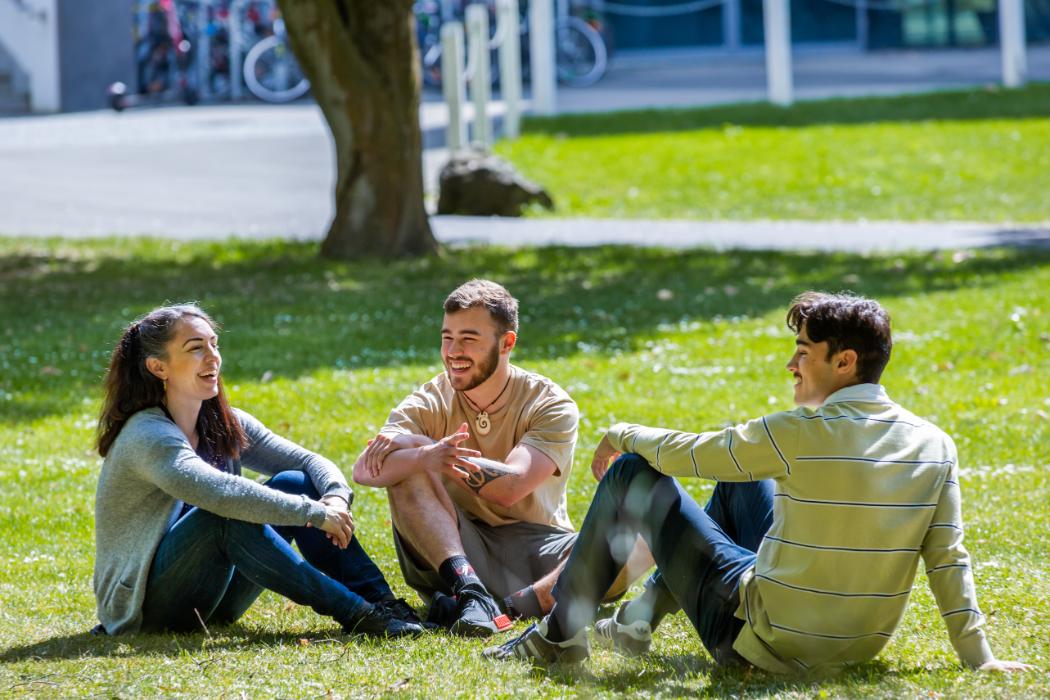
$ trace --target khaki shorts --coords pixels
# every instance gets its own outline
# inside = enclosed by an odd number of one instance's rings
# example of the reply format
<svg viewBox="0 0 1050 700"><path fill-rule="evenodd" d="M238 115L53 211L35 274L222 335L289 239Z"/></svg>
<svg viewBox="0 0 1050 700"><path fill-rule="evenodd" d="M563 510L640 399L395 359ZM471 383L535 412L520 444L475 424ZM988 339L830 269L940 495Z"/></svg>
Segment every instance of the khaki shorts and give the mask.
<svg viewBox="0 0 1050 700"><path fill-rule="evenodd" d="M504 598L530 585L556 568L570 553L577 536L576 532L567 532L549 525L521 522L500 526L491 526L481 521L471 519L457 506L459 532L466 556L489 592L501 603ZM437 572L424 562L402 539L395 527L393 531L396 553L405 580L428 605L438 591L452 596L452 591Z"/></svg>

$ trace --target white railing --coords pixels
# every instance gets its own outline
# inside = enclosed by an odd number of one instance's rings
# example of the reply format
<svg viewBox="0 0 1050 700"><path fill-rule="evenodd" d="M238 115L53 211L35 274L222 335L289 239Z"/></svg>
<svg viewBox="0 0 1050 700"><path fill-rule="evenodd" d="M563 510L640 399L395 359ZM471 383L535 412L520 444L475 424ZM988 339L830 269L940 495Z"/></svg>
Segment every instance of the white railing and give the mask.
<svg viewBox="0 0 1050 700"><path fill-rule="evenodd" d="M488 9L483 5L473 4L466 7L466 42L462 23L452 21L443 23L441 30L442 53L441 66L444 95L449 112L449 120L446 132L446 146L453 151L464 147L467 142L467 130L463 112L466 84L469 83L469 94L474 108L472 142L484 148L492 147L493 135L488 108L491 95L491 50L498 50L498 55L501 95L504 103L503 136L515 139L519 131L521 104L521 60L519 36L520 32L518 0L496 0L497 24L494 38L489 38Z"/></svg>
<svg viewBox="0 0 1050 700"><path fill-rule="evenodd" d="M0 0L0 43L11 57L27 75L31 111L36 112L53 112L61 109L58 50L57 13L57 0Z"/></svg>

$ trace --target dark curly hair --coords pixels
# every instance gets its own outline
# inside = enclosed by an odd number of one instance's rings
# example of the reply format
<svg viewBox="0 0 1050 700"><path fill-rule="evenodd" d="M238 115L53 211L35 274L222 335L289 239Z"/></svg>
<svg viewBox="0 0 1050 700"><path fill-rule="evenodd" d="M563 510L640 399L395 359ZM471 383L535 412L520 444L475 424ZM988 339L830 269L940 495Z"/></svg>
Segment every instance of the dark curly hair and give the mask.
<svg viewBox="0 0 1050 700"><path fill-rule="evenodd" d="M846 293L834 294L812 291L808 291L796 296L787 313L786 320L788 327L797 334L804 326L811 341L828 343L828 358L845 349L853 349L857 354L857 377L860 383L878 383L883 371L890 359L892 344L889 314L876 301Z"/></svg>
<svg viewBox="0 0 1050 700"><path fill-rule="evenodd" d="M475 279L462 285L449 294L444 303L443 308L446 313L453 313L477 307L485 307L496 324L501 335L510 331L518 332L518 301L502 286L489 280Z"/></svg>

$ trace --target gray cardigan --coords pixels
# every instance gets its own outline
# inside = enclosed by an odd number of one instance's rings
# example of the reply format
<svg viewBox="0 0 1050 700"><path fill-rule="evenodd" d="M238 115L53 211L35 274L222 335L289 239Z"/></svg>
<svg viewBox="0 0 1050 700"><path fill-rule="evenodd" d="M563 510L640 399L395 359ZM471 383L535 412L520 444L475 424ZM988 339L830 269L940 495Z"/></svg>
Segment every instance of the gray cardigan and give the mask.
<svg viewBox="0 0 1050 700"><path fill-rule="evenodd" d="M320 503L299 495L288 495L238 475L242 465L267 476L291 469L306 472L321 495L338 495L350 501L351 492L342 473L332 462L272 433L255 418L244 412L234 409L248 439L248 447L242 451L240 462L230 465L235 473L221 472L198 457L184 434L158 407L134 413L119 433L102 465L95 501L96 554L94 584L99 620L109 634L139 631L148 573L155 553L183 501L225 518L278 525L323 525L326 510Z"/></svg>

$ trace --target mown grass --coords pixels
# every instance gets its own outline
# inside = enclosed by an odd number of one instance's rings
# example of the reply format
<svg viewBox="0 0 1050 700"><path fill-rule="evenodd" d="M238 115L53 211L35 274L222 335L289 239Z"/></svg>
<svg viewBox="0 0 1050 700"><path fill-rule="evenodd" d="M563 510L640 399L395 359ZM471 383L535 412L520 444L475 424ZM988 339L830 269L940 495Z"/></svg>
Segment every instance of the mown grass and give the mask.
<svg viewBox="0 0 1050 700"><path fill-rule="evenodd" d="M1050 177L1050 84L1036 84L1020 90L991 89L879 98L804 102L785 109L762 103L700 109L652 110L528 119L520 140L499 142L496 151L550 191L558 208L552 215L626 218L859 220L950 220L1050 222Z"/></svg>
<svg viewBox="0 0 1050 700"><path fill-rule="evenodd" d="M0 239L0 696L416 697L717 696L1047 697L1047 550L1050 528L1046 448L1050 441L1050 312L1050 252L1012 250L873 256L618 249L460 249L440 258L379 264L321 262L310 244L236 242L187 244L126 240L74 242ZM790 407L790 381L784 365L794 344L781 319L789 297L806 288L851 289L880 298L895 317L897 345L885 382L891 395L955 435L960 450L969 544L992 645L1002 657L1026 660L1044 670L1021 676L985 676L960 669L921 575L902 627L880 658L832 678L788 678L715 668L680 614L661 627L653 655L632 661L599 651L584 667L543 673L515 663L494 665L478 657L484 643L435 635L415 642L373 642L342 638L333 623L266 593L237 625L193 634L92 638L93 497L99 462L91 447L101 374L120 327L133 317L166 300L198 299L223 323L224 374L233 400L275 429L348 467L398 399L438 370L439 303L452 287L475 274L499 279L521 298L523 315L517 363L553 377L573 394L582 409L580 440L570 490L570 513L579 524L594 488L586 464L603 428L621 419L700 430ZM400 592L415 600L399 579L383 493L359 488L355 509L362 539ZM687 486L702 499L711 485L695 482Z"/></svg>

